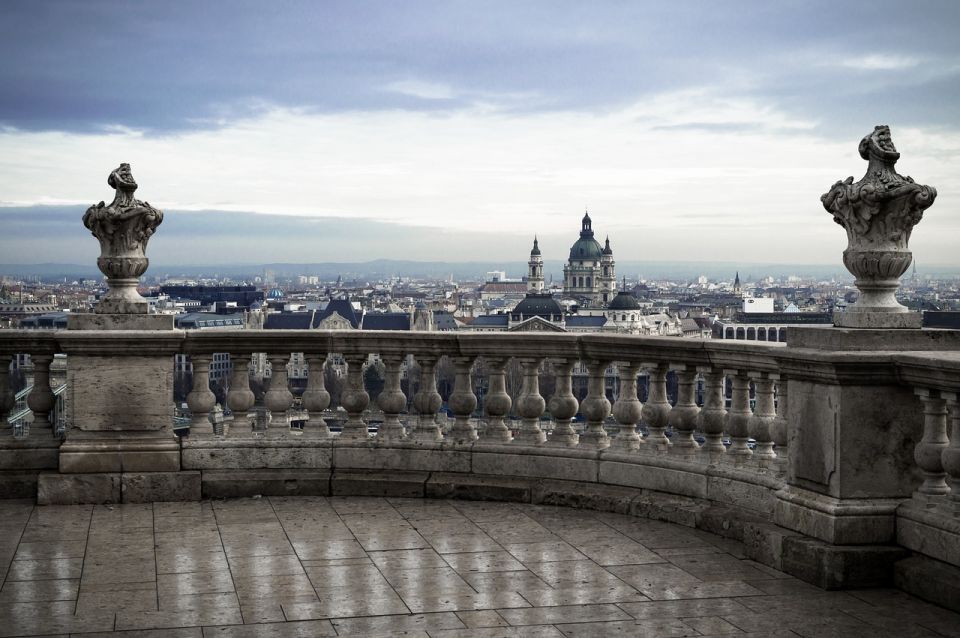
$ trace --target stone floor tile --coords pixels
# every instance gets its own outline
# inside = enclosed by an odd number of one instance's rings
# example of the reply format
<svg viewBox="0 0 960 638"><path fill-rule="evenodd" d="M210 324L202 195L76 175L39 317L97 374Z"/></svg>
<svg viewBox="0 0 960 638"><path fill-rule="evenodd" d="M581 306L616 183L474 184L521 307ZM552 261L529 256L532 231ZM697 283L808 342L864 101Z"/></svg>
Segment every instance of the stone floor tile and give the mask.
<svg viewBox="0 0 960 638"><path fill-rule="evenodd" d="M159 574L180 573L224 571L229 569L228 561L222 550L211 551L207 548L198 549L184 548L182 550L171 552L156 551L156 569Z"/></svg>
<svg viewBox="0 0 960 638"><path fill-rule="evenodd" d="M188 628L148 630L139 630L115 632L103 632L76 634L82 638L202 638L203 635L201 627L190 627Z"/></svg>
<svg viewBox="0 0 960 638"><path fill-rule="evenodd" d="M292 555L296 552L284 533L280 532L268 535L250 535L227 537L223 538L223 548L228 558L250 556L267 556Z"/></svg>
<svg viewBox="0 0 960 638"><path fill-rule="evenodd" d="M292 522L283 522L283 527L289 540L293 543L321 543L331 541L356 540L353 532L339 521L327 524Z"/></svg>
<svg viewBox="0 0 960 638"><path fill-rule="evenodd" d="M511 503L480 501L452 501L451 505L465 516L476 523L509 520L516 517L521 514L521 506Z"/></svg>
<svg viewBox="0 0 960 638"><path fill-rule="evenodd" d="M103 583L92 583L81 581L80 591L85 593L114 592L152 591L156 595L156 579L147 581L139 582Z"/></svg>
<svg viewBox="0 0 960 638"><path fill-rule="evenodd" d="M513 591L523 594L530 591L545 590L553 589L538 576L532 572L525 570L523 571L491 572L478 572L466 573L461 576L478 592L491 591Z"/></svg>
<svg viewBox="0 0 960 638"><path fill-rule="evenodd" d="M604 586L612 584L621 584L625 582L610 571L589 560L582 560L578 561L569 561L538 563L527 563L528 569L552 587L590 586ZM636 586L628 581L628 585Z"/></svg>
<svg viewBox="0 0 960 638"><path fill-rule="evenodd" d="M524 563L529 562L535 562L539 563L546 562L580 560L587 558L582 553L564 541L549 541L545 542L503 544L504 549L520 561Z"/></svg>
<svg viewBox="0 0 960 638"><path fill-rule="evenodd" d="M51 579L74 579L80 577L83 564L83 558L59 558L57 559L16 560L11 563L6 576L6 581L46 580Z"/></svg>
<svg viewBox="0 0 960 638"><path fill-rule="evenodd" d="M386 498L380 497L328 497L328 504L341 516L360 513L383 511L396 511Z"/></svg>
<svg viewBox="0 0 960 638"><path fill-rule="evenodd" d="M563 638L563 633L558 629L549 625L541 626L509 627L478 628L459 630L444 630L430 633L431 638Z"/></svg>
<svg viewBox="0 0 960 638"><path fill-rule="evenodd" d="M287 620L300 620L398 614L407 614L412 612L392 590L354 591L338 592L331 590L318 602L283 604L282 607Z"/></svg>
<svg viewBox="0 0 960 638"><path fill-rule="evenodd" d="M511 625L536 625L570 623L598 622L632 620L631 616L615 605L609 604L597 604L595 605L582 605L547 607L535 607L523 609L502 609L497 612Z"/></svg>
<svg viewBox="0 0 960 638"><path fill-rule="evenodd" d="M347 634L366 635L401 630L422 630L430 632L446 629L468 627L457 616L451 612L378 616L351 618L338 618L331 620L338 634Z"/></svg>
<svg viewBox="0 0 960 638"><path fill-rule="evenodd" d="M342 522L355 534L364 534L380 529L413 529L409 522L397 512L391 508L387 510L341 515Z"/></svg>
<svg viewBox="0 0 960 638"><path fill-rule="evenodd" d="M703 616L705 617L689 618L684 620L685 624L704 635L714 635L743 634L741 630L718 616Z"/></svg>
<svg viewBox="0 0 960 638"><path fill-rule="evenodd" d="M149 612L121 611L116 614L116 630L122 630L174 628L213 625L242 624L243 620L238 606L232 607L195 610L161 611Z"/></svg>
<svg viewBox="0 0 960 638"><path fill-rule="evenodd" d="M79 586L79 579L60 579L58 580L14 581L6 581L0 591L0 603L17 602L43 602L67 600L76 600Z"/></svg>
<svg viewBox="0 0 960 638"><path fill-rule="evenodd" d="M451 553L486 552L491 551L501 551L505 549L484 533L464 535L427 535L427 539L431 546L440 554Z"/></svg>
<svg viewBox="0 0 960 638"><path fill-rule="evenodd" d="M326 559L306 560L300 560L305 569L310 568L318 568L342 566L356 566L361 565L374 566L373 561L367 556L360 558Z"/></svg>
<svg viewBox="0 0 960 638"><path fill-rule="evenodd" d="M528 569L509 553L505 551L484 552L443 554L443 560L461 574L472 572L487 572L522 571Z"/></svg>
<svg viewBox="0 0 960 638"><path fill-rule="evenodd" d="M448 567L439 568L387 571L384 575L390 584L401 597L408 594L413 595L424 595L441 593L446 594L458 593L463 594L471 594L476 592L456 571Z"/></svg>
<svg viewBox="0 0 960 638"><path fill-rule="evenodd" d="M203 627L203 638L311 638L315 636L335 636L336 632L329 620L310 620L306 621L279 623L236 625L207 627Z"/></svg>
<svg viewBox="0 0 960 638"><path fill-rule="evenodd" d="M82 585L86 583L113 583L142 582L146 579L156 579L156 559L152 557L148 558L128 559L120 561L113 561L109 557L95 558L87 557L83 562Z"/></svg>
<svg viewBox="0 0 960 638"><path fill-rule="evenodd" d="M431 547L430 543L414 529L396 529L386 528L381 531L369 533L356 532L356 538L364 551L379 551L427 548Z"/></svg>
<svg viewBox="0 0 960 638"><path fill-rule="evenodd" d="M232 584L242 604L259 599L284 598L298 596L315 596L315 589L306 574L289 574L287 575L257 576L237 576L233 578Z"/></svg>
<svg viewBox="0 0 960 638"><path fill-rule="evenodd" d="M220 571L165 574L158 574L157 579L158 594L162 597L171 595L176 596L207 593L226 592L233 592L235 589L231 573L227 570Z"/></svg>
<svg viewBox="0 0 960 638"><path fill-rule="evenodd" d="M389 584L381 571L374 565L352 565L317 567L311 566L305 566L306 573L314 587L319 591L323 591L327 589L340 589L389 588Z"/></svg>
<svg viewBox="0 0 960 638"><path fill-rule="evenodd" d="M680 556L701 554L722 553L720 549L711 545L696 545L692 546L667 548L659 548L651 551L666 559L675 556Z"/></svg>
<svg viewBox="0 0 960 638"><path fill-rule="evenodd" d="M154 525L153 512L153 504L140 504L95 505L91 520L91 532L98 531L102 532L109 531L120 533L130 530L137 530L147 528L152 529Z"/></svg>
<svg viewBox="0 0 960 638"><path fill-rule="evenodd" d="M602 566L658 563L666 561L663 557L634 541L628 539L623 543L618 544L612 543L599 543L579 544L575 545L576 549L587 557Z"/></svg>
<svg viewBox="0 0 960 638"><path fill-rule="evenodd" d="M471 628L498 627L506 626L509 624L494 610L479 610L475 611L460 611L456 612L457 616L466 627Z"/></svg>
<svg viewBox="0 0 960 638"><path fill-rule="evenodd" d="M781 595L785 594L792 595L808 595L824 593L824 592L815 586L797 579L788 577L780 579L766 579L753 581L748 579L744 581L748 584L770 595Z"/></svg>
<svg viewBox="0 0 960 638"><path fill-rule="evenodd" d="M101 592L88 592L81 589L77 600L76 611L77 615L93 615L100 612L115 612L126 610L156 611L158 609L157 602L157 593L155 589L143 589Z"/></svg>
<svg viewBox="0 0 960 638"><path fill-rule="evenodd" d="M17 546L14 560L57 559L64 558L83 558L86 548L86 543L82 540L67 541L31 542L22 542Z"/></svg>
<svg viewBox="0 0 960 638"><path fill-rule="evenodd" d="M167 592L158 594L159 611L177 611L190 610L201 611L211 609L220 609L239 608L238 598L235 592L228 592L199 593L184 595L177 595Z"/></svg>
<svg viewBox="0 0 960 638"><path fill-rule="evenodd" d="M376 566L383 570L422 569L444 567L448 566L448 562L432 549L425 549L394 550L378 552L369 552L369 556Z"/></svg>
<svg viewBox="0 0 960 638"><path fill-rule="evenodd" d="M235 577L298 574L305 573L297 557L292 555L266 556L248 556L232 557L228 559L230 570Z"/></svg>
<svg viewBox="0 0 960 638"><path fill-rule="evenodd" d="M726 554L701 554L699 555L677 556L669 558L669 562L704 581L715 580L758 580L788 577L787 575L773 570L759 569L757 564L751 561L738 559Z"/></svg>
<svg viewBox="0 0 960 638"><path fill-rule="evenodd" d="M483 592L478 593L430 594L421 596L416 594L402 595L403 600L413 613L448 611L457 611L510 608L530 607L529 603L521 596L514 592Z"/></svg>
<svg viewBox="0 0 960 638"><path fill-rule="evenodd" d="M702 599L629 603L624 603L617 605L636 619L674 618L690 618L712 616L724 616L730 614L747 614L751 611L741 603L745 599L729 599L718 598L714 599Z"/></svg>
<svg viewBox="0 0 960 638"><path fill-rule="evenodd" d="M721 598L745 596L763 596L763 592L741 581L717 581L711 582L673 583L654 585L639 588L641 592L652 600L671 600L697 598Z"/></svg>
<svg viewBox="0 0 960 638"><path fill-rule="evenodd" d="M669 638L702 635L679 619L655 619L657 620L627 621L620 621L597 623L584 623L561 624L556 627L568 638L622 637Z"/></svg>
<svg viewBox="0 0 960 638"><path fill-rule="evenodd" d="M632 587L622 583L598 587L586 587L582 586L544 590L521 591L522 597L535 607L574 605L580 605L594 603L611 603L645 601L650 600Z"/></svg>
<svg viewBox="0 0 960 638"><path fill-rule="evenodd" d="M618 566L608 566L608 571L635 588L642 590L654 587L677 583L696 583L701 581L691 574L674 565L667 563L653 563L653 564Z"/></svg>
<svg viewBox="0 0 960 638"><path fill-rule="evenodd" d="M367 554L361 544L354 540L329 540L319 541L313 539L309 540L293 542L293 550L301 560L323 560L353 558L366 558Z"/></svg>
<svg viewBox="0 0 960 638"><path fill-rule="evenodd" d="M75 601L56 601L54 602L29 602L0 604L0 636L14 636L56 634L66 634L76 632L109 631L114 630L114 612L102 612L92 615L79 616L74 614Z"/></svg>
<svg viewBox="0 0 960 638"><path fill-rule="evenodd" d="M430 634L422 630L403 630L401 631L371 634L339 634L339 638L431 638Z"/></svg>

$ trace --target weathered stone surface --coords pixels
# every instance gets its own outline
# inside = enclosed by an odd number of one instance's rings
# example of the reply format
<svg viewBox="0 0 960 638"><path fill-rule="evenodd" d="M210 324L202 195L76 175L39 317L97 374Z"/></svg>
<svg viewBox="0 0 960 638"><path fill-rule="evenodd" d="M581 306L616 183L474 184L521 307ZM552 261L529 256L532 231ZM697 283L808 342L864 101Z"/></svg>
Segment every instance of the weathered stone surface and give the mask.
<svg viewBox="0 0 960 638"><path fill-rule="evenodd" d="M626 514L630 513L632 504L638 495L638 490L624 487L578 483L569 481L546 480L537 482L532 485L531 500L535 503Z"/></svg>
<svg viewBox="0 0 960 638"><path fill-rule="evenodd" d="M70 354L67 373L69 418L72 428L83 431L154 431L171 429L173 410L173 367L169 356L139 356L107 357Z"/></svg>
<svg viewBox="0 0 960 638"><path fill-rule="evenodd" d="M837 499L791 486L778 492L774 513L774 522L778 525L821 540L839 545L849 545L891 542L895 540L895 511L899 501L894 499Z"/></svg>
<svg viewBox="0 0 960 638"><path fill-rule="evenodd" d="M175 436L160 431L155 436L151 433L131 433L126 437L122 437L115 433L94 433L72 432L60 448L60 471L64 473L85 473L135 471L154 471L167 472L180 470L180 445Z"/></svg>
<svg viewBox="0 0 960 638"><path fill-rule="evenodd" d="M330 468L332 455L329 441L297 437L290 434L289 438L230 439L188 439L183 441L182 460L184 469L305 469Z"/></svg>
<svg viewBox="0 0 960 638"><path fill-rule="evenodd" d="M792 326L788 333L788 347L828 351L929 351L960 350L960 330L927 329L923 330L861 329L853 329L824 326Z"/></svg>
<svg viewBox="0 0 960 638"><path fill-rule="evenodd" d="M38 476L37 491L37 504L44 505L91 504L120 503L122 498L121 493L121 473L66 474L42 473Z"/></svg>
<svg viewBox="0 0 960 638"><path fill-rule="evenodd" d="M785 537L783 541L782 566L785 571L805 581L824 589L881 587L893 585L894 563L908 556L908 552L900 547L881 545L842 546L828 544L816 539L800 537Z"/></svg>
<svg viewBox="0 0 960 638"><path fill-rule="evenodd" d="M480 476L472 474L456 473L432 473L426 483L425 488L425 496L432 498L452 498L470 500L515 502L530 502L533 480L524 478L491 476Z"/></svg>
<svg viewBox="0 0 960 638"><path fill-rule="evenodd" d="M896 587L913 595L960 613L960 568L935 560L921 556L914 556L897 562L894 568L894 583Z"/></svg>
<svg viewBox="0 0 960 638"><path fill-rule="evenodd" d="M929 507L926 503L909 500L897 508L897 542L904 547L932 558L960 567L960 520L955 509L946 503L942 503L939 507Z"/></svg>
<svg viewBox="0 0 960 638"><path fill-rule="evenodd" d="M774 490L767 485L717 476L708 476L707 483L706 497L712 502L737 505L735 506L768 514L773 511L776 502Z"/></svg>
<svg viewBox="0 0 960 638"><path fill-rule="evenodd" d="M58 465L58 451L62 441L48 437L32 436L21 439L15 439L8 437L2 439L3 446L0 450L0 471L33 470L56 469Z"/></svg>
<svg viewBox="0 0 960 638"><path fill-rule="evenodd" d="M174 315L148 314L119 314L71 313L67 318L67 330L174 330Z"/></svg>
<svg viewBox="0 0 960 638"><path fill-rule="evenodd" d="M171 501L195 501L201 499L201 474L197 471L180 471L178 472L124 472L121 476L121 495L123 503L143 503Z"/></svg>
<svg viewBox="0 0 960 638"><path fill-rule="evenodd" d="M250 497L258 495L280 496L287 495L312 496L325 496L330 494L330 469L307 470L261 469L257 470L204 470L201 474L203 498L221 498Z"/></svg>
<svg viewBox="0 0 960 638"><path fill-rule="evenodd" d="M598 473L598 461L594 458L580 458L569 456L538 455L538 450L528 448L521 451L506 454L475 451L473 455L473 471L479 474L525 476L556 479L596 482Z"/></svg>
<svg viewBox="0 0 960 638"><path fill-rule="evenodd" d="M0 499L21 499L25 498L32 499L36 498L37 492L38 471L11 471L0 471Z"/></svg>
<svg viewBox="0 0 960 638"><path fill-rule="evenodd" d="M707 498L707 478L704 474L700 474L654 465L648 465L635 462L629 463L602 461L600 465L600 482L617 485L621 485L654 490L679 495Z"/></svg>
<svg viewBox="0 0 960 638"><path fill-rule="evenodd" d="M915 312L893 313L871 313L867 312L857 313L849 312L835 312L833 316L834 326L843 328L862 329L920 329L923 325L923 313Z"/></svg>
<svg viewBox="0 0 960 638"><path fill-rule="evenodd" d="M455 472L469 472L471 468L471 457L469 448L461 449L433 444L418 445L410 443L402 443L391 446L380 446L373 444L359 446L337 443L333 447L333 466L339 468L424 471Z"/></svg>
<svg viewBox="0 0 960 638"><path fill-rule="evenodd" d="M331 476L330 491L332 495L408 497L423 497L425 493L425 484L429 475L425 472L385 472L363 471L335 470Z"/></svg>

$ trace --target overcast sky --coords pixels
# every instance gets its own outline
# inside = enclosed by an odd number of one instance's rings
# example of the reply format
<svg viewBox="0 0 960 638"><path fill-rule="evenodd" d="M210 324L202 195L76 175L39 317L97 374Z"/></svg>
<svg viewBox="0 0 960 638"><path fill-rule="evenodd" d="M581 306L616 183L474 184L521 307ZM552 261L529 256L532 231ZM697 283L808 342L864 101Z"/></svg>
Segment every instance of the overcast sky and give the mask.
<svg viewBox="0 0 960 638"><path fill-rule="evenodd" d="M601 239L608 233L617 258L838 264L847 240L818 201L836 180L865 172L856 144L876 124L889 124L901 156L899 171L938 188L939 197L913 235L911 246L920 264L960 264L960 2L731 2L242 2L62 2L6 0L0 8L0 208L0 262L91 262L99 248L79 222L85 206L113 197L105 178L120 162L131 162L141 197L168 211L203 211L212 221L199 227L212 249L198 259L198 242L165 241L162 225L147 251L157 261L244 263L311 260L311 245L323 261L384 257L431 260L523 259L536 232L546 259L564 258L587 206ZM300 233L255 235L261 224L231 212L326 218L287 225ZM76 236L45 246L44 237ZM77 206L72 223L61 206Z"/></svg>

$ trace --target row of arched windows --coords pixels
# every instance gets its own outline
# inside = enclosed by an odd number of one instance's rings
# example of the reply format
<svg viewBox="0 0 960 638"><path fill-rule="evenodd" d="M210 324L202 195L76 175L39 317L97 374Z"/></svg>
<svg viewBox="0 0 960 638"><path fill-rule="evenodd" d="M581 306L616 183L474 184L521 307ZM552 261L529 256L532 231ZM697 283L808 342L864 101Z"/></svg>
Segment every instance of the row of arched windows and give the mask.
<svg viewBox="0 0 960 638"><path fill-rule="evenodd" d="M763 327L758 328L752 327L726 327L724 333L724 339L750 340L753 341L786 342L787 338L787 327L782 327L778 328L774 327L769 328Z"/></svg>

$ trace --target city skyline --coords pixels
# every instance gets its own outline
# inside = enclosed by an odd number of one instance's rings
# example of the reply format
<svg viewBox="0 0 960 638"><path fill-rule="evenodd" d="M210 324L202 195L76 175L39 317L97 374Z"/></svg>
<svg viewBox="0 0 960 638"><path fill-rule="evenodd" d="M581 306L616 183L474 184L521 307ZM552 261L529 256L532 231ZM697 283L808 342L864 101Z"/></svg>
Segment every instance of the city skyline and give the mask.
<svg viewBox="0 0 960 638"><path fill-rule="evenodd" d="M596 13L576 4L486 5L482 12L468 5L286 5L278 12L226 11L221 4L139 6L118 11L113 3L13 3L5 5L0 79L9 90L0 102L0 236L0 250L10 263L92 262L98 247L78 222L85 207L111 196L103 177L121 161L131 162L143 197L168 214L148 253L155 262L220 263L351 261L374 259L522 261L534 234L540 236L546 257L561 258L586 206L621 259L839 264L846 239L818 201L836 180L865 172L855 144L876 124L888 123L903 158L898 169L938 188L940 196L911 239L911 248L925 266L957 266L954 245L960 226L960 177L951 169L960 158L959 97L960 47L952 36L958 9L948 2L913 8L892 3L852 3L829 8L741 3L722 11L691 5L606 5Z"/></svg>

